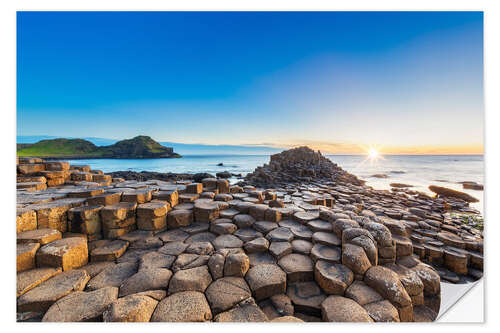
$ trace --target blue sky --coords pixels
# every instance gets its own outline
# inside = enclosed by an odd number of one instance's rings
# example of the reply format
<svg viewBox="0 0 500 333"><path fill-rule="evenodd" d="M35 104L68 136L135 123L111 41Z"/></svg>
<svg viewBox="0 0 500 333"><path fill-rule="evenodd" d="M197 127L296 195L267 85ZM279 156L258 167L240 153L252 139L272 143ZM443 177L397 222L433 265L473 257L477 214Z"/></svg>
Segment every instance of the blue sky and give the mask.
<svg viewBox="0 0 500 333"><path fill-rule="evenodd" d="M483 145L483 14L478 12L306 12L204 12L19 12L17 20L17 134L92 137L120 139L145 134L159 141L191 143L272 145L281 147L306 144L332 152L354 152L372 145L388 151L431 152L449 149L472 149Z"/></svg>

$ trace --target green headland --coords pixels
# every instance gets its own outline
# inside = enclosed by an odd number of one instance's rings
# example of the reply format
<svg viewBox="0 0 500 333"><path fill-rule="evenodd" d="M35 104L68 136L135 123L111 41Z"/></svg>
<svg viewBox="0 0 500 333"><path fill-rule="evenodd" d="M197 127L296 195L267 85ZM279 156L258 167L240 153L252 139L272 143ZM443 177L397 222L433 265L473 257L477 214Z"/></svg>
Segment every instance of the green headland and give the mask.
<svg viewBox="0 0 500 333"><path fill-rule="evenodd" d="M42 140L36 143L30 144L18 144L17 151L17 156L22 157L56 158L77 159L106 158L127 158L134 159L157 158L178 158L182 156L174 152L173 148L163 146L148 136L138 136L131 139L119 141L112 145L104 146L98 146L86 140L80 139L66 139L62 138L47 140Z"/></svg>

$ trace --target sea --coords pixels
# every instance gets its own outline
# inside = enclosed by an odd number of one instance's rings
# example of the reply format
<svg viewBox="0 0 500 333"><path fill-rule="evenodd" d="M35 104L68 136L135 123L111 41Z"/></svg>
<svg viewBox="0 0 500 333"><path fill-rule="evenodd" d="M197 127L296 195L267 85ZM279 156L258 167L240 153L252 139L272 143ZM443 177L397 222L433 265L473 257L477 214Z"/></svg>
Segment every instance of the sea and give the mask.
<svg viewBox="0 0 500 333"><path fill-rule="evenodd" d="M427 188L431 185L441 186L465 192L478 199L478 202L470 205L484 214L484 195L482 191L464 189L459 182L468 181L484 184L484 155L382 155L371 159L361 155L324 155L347 171L366 181L366 184L376 189L390 189L390 183L401 183L413 185L413 189L430 194L434 194ZM206 172L214 175L218 172L226 171L243 176L252 171L257 167L269 162L269 155L185 155L181 158L167 159L92 159L68 160L72 164L83 164L90 165L92 169L98 169L104 172L120 171L146 171L184 173L195 173ZM388 178L377 178L372 176L378 174L385 174ZM236 178L231 182L237 182Z"/></svg>

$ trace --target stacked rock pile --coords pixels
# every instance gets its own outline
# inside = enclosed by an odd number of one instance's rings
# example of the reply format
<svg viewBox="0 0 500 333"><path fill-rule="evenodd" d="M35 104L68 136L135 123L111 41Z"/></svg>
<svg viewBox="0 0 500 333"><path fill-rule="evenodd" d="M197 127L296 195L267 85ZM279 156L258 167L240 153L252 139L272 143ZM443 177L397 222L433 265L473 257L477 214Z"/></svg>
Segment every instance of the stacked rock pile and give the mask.
<svg viewBox="0 0 500 333"><path fill-rule="evenodd" d="M38 191L47 189L49 187L56 187L64 184L83 185L110 185L112 180L111 176L103 174L102 170L90 170L90 166L84 165L71 165L67 162L55 161L44 161L39 158L17 158L17 189L22 189L26 191Z"/></svg>
<svg viewBox="0 0 500 333"><path fill-rule="evenodd" d="M270 163L256 169L245 177L246 182L254 185L263 186L275 186L295 183L317 181L334 181L338 183L346 183L360 185L364 183L354 175L350 174L322 155L319 151L316 152L309 148L304 146L288 150L271 156Z"/></svg>
<svg viewBox="0 0 500 333"><path fill-rule="evenodd" d="M199 183L188 181L171 182L152 180L142 182L114 179L106 185L68 180L65 184L43 190L18 189L17 240L17 317L19 321L284 321L434 321L440 308L440 276L454 282L470 282L482 272L482 235L461 226L451 215L444 213L444 199L424 199L401 193L378 191L350 183L330 181L293 184L264 189L251 186L230 185L226 179L206 178Z"/></svg>

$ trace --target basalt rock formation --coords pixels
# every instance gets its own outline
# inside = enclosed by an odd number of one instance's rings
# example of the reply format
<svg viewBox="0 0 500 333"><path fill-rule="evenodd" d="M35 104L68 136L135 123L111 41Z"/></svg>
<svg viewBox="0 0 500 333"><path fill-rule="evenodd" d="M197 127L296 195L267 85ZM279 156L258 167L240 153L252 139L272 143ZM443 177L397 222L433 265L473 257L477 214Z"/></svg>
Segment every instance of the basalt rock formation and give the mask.
<svg viewBox="0 0 500 333"><path fill-rule="evenodd" d="M304 146L288 150L271 156L269 164L256 168L254 172L250 173L245 177L245 181L249 184L255 185L270 186L281 185L289 183L295 183L317 181L334 181L340 183L350 183L356 185L364 184L362 180L344 170L327 158L323 156L320 152L316 152L309 148Z"/></svg>
<svg viewBox="0 0 500 333"><path fill-rule="evenodd" d="M268 321L289 322L312 321L418 322L435 320L440 307L440 282L465 283L481 278L483 265L483 243L482 232L464 223L451 212L468 210L468 202L455 198L431 198L410 190L379 191L366 186L347 173L308 149L300 148L298 154L306 157L307 162L280 158L286 156L297 156L297 150L272 159L284 168L276 172L290 175L290 184L276 178L267 178L284 184L272 187L230 185L227 179L209 177L197 182L189 180L128 180L113 178L87 166L36 159L19 159L17 199L17 321L24 321ZM304 182L292 178L292 169L303 170ZM306 173L307 165L316 166L313 173Z"/></svg>

